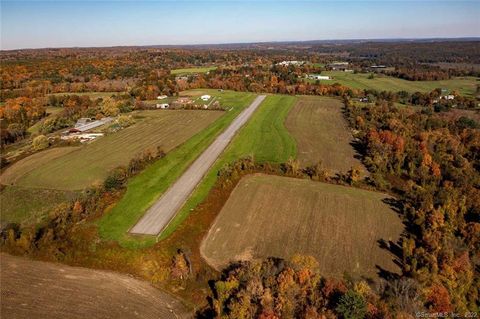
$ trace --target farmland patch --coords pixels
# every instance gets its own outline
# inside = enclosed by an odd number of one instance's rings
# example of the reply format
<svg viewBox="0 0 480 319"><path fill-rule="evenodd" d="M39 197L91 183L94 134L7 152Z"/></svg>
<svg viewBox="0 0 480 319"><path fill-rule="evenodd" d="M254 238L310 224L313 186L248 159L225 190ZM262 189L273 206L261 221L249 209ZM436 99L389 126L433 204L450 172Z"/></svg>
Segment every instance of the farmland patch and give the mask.
<svg viewBox="0 0 480 319"><path fill-rule="evenodd" d="M129 276L109 272L36 261L18 257L1 254L1 314L7 318L154 318L191 318L190 314L180 301L142 281L133 278Z"/></svg>
<svg viewBox="0 0 480 319"><path fill-rule="evenodd" d="M342 104L339 100L331 98L313 97L301 97L290 112L286 122L286 126L297 142L297 158L303 166L312 165L321 161L324 168L337 172L339 171L346 172L352 167L362 167L361 162L355 158L355 152L351 144L352 138L342 114Z"/></svg>
<svg viewBox="0 0 480 319"><path fill-rule="evenodd" d="M26 187L36 187L53 189L72 190L82 189L95 182L101 182L108 175L109 171L120 165L126 165L136 155L146 149L160 147L163 151L168 152L184 142L197 133L208 126L224 113L220 112L177 110L173 111L164 110L160 111L143 111L136 113L137 123L130 127L98 139L73 151L54 158L42 156L50 153L42 152L34 155L34 159L27 158L9 168L4 174L8 177L7 182ZM26 162L36 167L26 172L24 168Z"/></svg>
<svg viewBox="0 0 480 319"><path fill-rule="evenodd" d="M271 256L289 258L296 254L313 255L320 263L321 273L327 276L341 277L345 272L357 277L362 276L376 278L379 269L395 272L401 271L393 261L394 256L385 249L380 247L379 241L396 242L404 228L396 213L384 201L388 196L381 193L305 180L274 176L254 175L242 179L232 193L201 244L201 252L209 264L218 269L233 261Z"/></svg>

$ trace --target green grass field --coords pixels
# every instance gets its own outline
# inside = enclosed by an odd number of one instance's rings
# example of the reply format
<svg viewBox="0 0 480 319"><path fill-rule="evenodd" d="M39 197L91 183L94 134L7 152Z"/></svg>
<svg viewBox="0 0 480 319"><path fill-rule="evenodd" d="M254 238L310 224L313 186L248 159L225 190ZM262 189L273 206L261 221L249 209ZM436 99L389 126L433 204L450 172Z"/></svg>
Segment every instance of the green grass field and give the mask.
<svg viewBox="0 0 480 319"><path fill-rule="evenodd" d="M215 69L218 67L213 66L211 67L199 67L187 68L177 69L171 70L171 74L176 75L183 75L199 73L205 73Z"/></svg>
<svg viewBox="0 0 480 319"><path fill-rule="evenodd" d="M246 156L252 156L258 161L266 161L280 163L296 156L296 144L294 139L289 133L284 125L287 115L294 105L297 99L296 97L281 95L271 95L263 102L247 124L240 130L238 134L196 189L181 209L167 227L160 235L159 240L164 239L174 232L177 227L185 220L191 210L193 209L204 200L215 183L217 177L217 173L224 165Z"/></svg>
<svg viewBox="0 0 480 319"><path fill-rule="evenodd" d="M382 91L392 91L396 92L401 91L406 91L411 93L416 92L429 92L437 88L446 89L450 91L456 90L461 94L467 96L473 96L477 86L480 82L477 78L471 77L464 77L438 81L410 81L378 74L375 74L374 79L367 79L370 74L364 73L357 73L357 74L339 71L326 71L321 74L331 76L333 80L321 80L320 83L325 84L332 84L337 83L356 89L372 89Z"/></svg>
<svg viewBox="0 0 480 319"><path fill-rule="evenodd" d="M253 101L255 95L251 93L235 92L228 91L220 92L213 90L196 90L187 92L196 96L199 92L209 94L218 98L224 106L228 106L230 110L206 129L202 131L163 158L151 165L144 171L129 181L126 193L117 205L100 219L98 223L101 237L107 240L118 240L123 246L134 247L140 247L153 244L156 239L150 236L144 237L131 236L127 234L128 230L156 200L206 148L210 145L216 136L226 128L241 111Z"/></svg>
<svg viewBox="0 0 480 319"><path fill-rule="evenodd" d="M5 171L1 178L3 183L28 187L65 190L80 190L94 183L103 181L112 169L121 165L127 165L132 158L146 149L160 147L167 153L207 127L217 119L222 116L224 112L214 111L173 110L156 110L154 111L140 111L133 114L136 119L135 124L118 132L107 135L60 156L43 161L43 157L51 152L41 152L21 160L13 165Z"/></svg>

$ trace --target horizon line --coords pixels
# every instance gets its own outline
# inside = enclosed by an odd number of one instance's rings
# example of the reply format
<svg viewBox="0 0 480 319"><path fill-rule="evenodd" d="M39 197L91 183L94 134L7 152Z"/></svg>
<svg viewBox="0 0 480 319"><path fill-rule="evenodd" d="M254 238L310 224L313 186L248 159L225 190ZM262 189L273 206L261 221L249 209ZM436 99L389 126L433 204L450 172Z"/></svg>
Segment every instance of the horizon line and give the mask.
<svg viewBox="0 0 480 319"><path fill-rule="evenodd" d="M301 40L280 40L247 42L228 42L206 43L199 43L195 44L191 43L181 44L145 44L135 45L133 44L105 46L70 46L48 47L29 47L10 49L4 49L0 48L0 52L16 51L37 50L68 49L92 49L125 48L148 47L167 47L171 48L190 47L215 46L240 45L270 44L295 43L324 42L340 42L369 41L373 42L396 41L421 41L430 40L434 41L463 40L469 40L480 41L480 36L459 36L455 37L394 37L390 38L386 37L374 38L351 38L323 39Z"/></svg>

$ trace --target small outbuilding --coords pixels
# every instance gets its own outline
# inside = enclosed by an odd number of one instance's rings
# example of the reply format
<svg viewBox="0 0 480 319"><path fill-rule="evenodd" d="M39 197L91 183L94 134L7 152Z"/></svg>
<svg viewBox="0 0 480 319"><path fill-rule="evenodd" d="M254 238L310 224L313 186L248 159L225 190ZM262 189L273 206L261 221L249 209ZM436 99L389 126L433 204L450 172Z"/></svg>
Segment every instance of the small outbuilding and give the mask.
<svg viewBox="0 0 480 319"><path fill-rule="evenodd" d="M312 74L308 75L309 80L310 79L319 80L331 80L330 76L327 76L315 74Z"/></svg>
<svg viewBox="0 0 480 319"><path fill-rule="evenodd" d="M212 97L209 95L202 95L201 98L203 101L207 101Z"/></svg>
<svg viewBox="0 0 480 319"><path fill-rule="evenodd" d="M163 100L161 99L166 99L167 97L167 95L161 95L156 97L158 98L156 99Z"/></svg>
<svg viewBox="0 0 480 319"><path fill-rule="evenodd" d="M160 104L156 104L156 108L159 109L167 109L169 108L169 104L167 103L164 103Z"/></svg>

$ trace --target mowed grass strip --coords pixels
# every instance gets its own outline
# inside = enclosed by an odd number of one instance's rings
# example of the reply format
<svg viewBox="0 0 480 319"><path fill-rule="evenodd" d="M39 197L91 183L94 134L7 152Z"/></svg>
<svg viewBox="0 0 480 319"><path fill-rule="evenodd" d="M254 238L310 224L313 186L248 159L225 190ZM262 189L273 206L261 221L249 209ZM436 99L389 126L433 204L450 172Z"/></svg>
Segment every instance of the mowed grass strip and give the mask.
<svg viewBox="0 0 480 319"><path fill-rule="evenodd" d="M276 257L289 258L296 254L312 255L319 261L322 274L326 276L341 277L346 273L356 277L364 276L375 280L379 268L398 273L400 268L392 261L394 257L386 250L379 247L379 240L396 242L403 230L403 226L398 216L382 201L388 196L380 193L336 185L291 178L258 174L242 179L234 190L215 221L201 245L201 253L209 264L219 269L234 261L272 256Z"/></svg>
<svg viewBox="0 0 480 319"><path fill-rule="evenodd" d="M171 70L171 74L176 75L183 75L199 73L205 73L216 69L218 67L214 66L210 66L212 67L197 67L187 68L177 69Z"/></svg>
<svg viewBox="0 0 480 319"><path fill-rule="evenodd" d="M70 192L55 190L26 188L17 186L5 186L0 193L0 224L5 225L13 222L27 225L37 223L52 209L57 205L63 202L73 199L77 194L74 192Z"/></svg>
<svg viewBox="0 0 480 319"><path fill-rule="evenodd" d="M191 210L193 209L204 200L213 186L217 178L218 171L225 165L245 156L253 156L256 161L265 162L281 163L296 156L296 146L294 138L288 132L284 124L288 114L296 102L296 97L283 95L269 95L252 116L249 122L241 129L222 155L202 181L178 213L166 228L160 235L159 240L164 239L174 232L177 227L185 220Z"/></svg>
<svg viewBox="0 0 480 319"><path fill-rule="evenodd" d="M213 96L217 96L223 105L228 109L221 118L177 148L169 153L163 158L154 163L141 173L130 180L128 184L126 193L123 197L98 223L101 237L107 240L115 240L125 247L136 248L150 245L155 242L155 238L151 236L131 236L127 232L159 197L212 142L218 134L222 132L245 107L251 104L255 97L252 93L235 92L227 91L219 93L214 90L202 90Z"/></svg>
<svg viewBox="0 0 480 319"><path fill-rule="evenodd" d="M456 90L462 95L469 96L473 96L475 92L476 87L479 83L479 79L474 77L459 77L447 80L431 81L410 81L380 74L375 74L373 79L368 78L371 73L356 73L337 71L326 71L321 73L323 75L327 75L333 78L332 80L319 81L323 84L329 84L338 83L356 89L372 89L380 91L392 91L396 92L401 91L406 91L411 93L418 92L429 92L437 88L446 89L450 91Z"/></svg>
<svg viewBox="0 0 480 319"><path fill-rule="evenodd" d="M250 155L254 157L256 161L263 162L267 161L277 163L284 162L296 155L296 144L294 139L285 127L285 123L287 116L298 98L285 95L269 95L260 106L246 125L239 133L232 143L227 149L222 159L225 162L230 162L236 159Z"/></svg>
<svg viewBox="0 0 480 319"><path fill-rule="evenodd" d="M67 190L80 190L94 183L103 181L111 170L121 165L126 165L136 155L146 149L160 147L167 153L194 135L204 129L224 113L219 111L165 110L157 110L155 111L142 111L136 114L137 122L132 126L100 138L73 151L45 162L38 156L40 160L37 167L15 179L15 183L19 186ZM20 171L14 164L6 173L10 170Z"/></svg>
<svg viewBox="0 0 480 319"><path fill-rule="evenodd" d="M300 97L295 105L288 115L286 123L286 127L296 140L298 151L297 158L303 166L315 164L321 161L324 168L336 172L346 172L353 166L363 167L361 162L355 158L355 151L351 145L352 137L344 119L342 113L343 104L338 99L319 97Z"/></svg>

